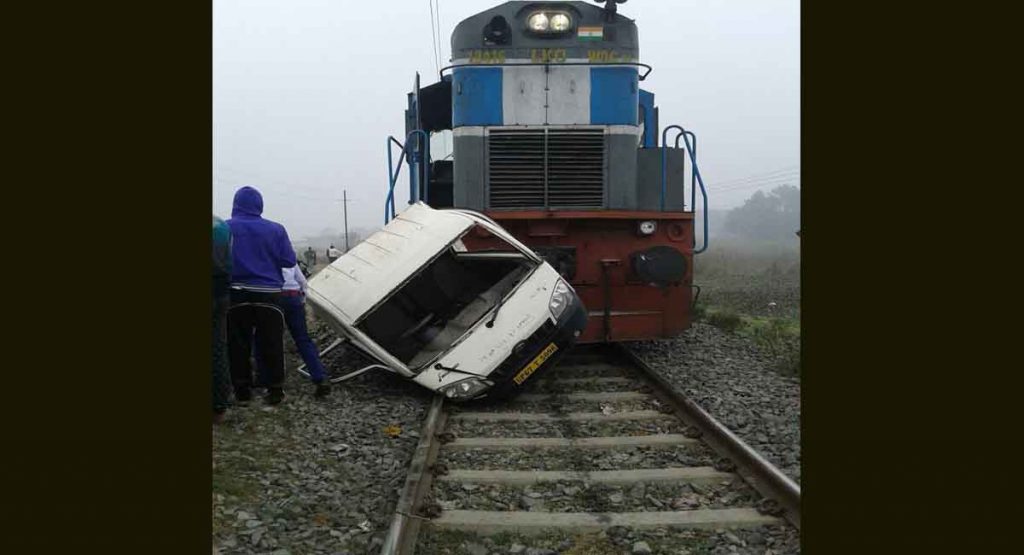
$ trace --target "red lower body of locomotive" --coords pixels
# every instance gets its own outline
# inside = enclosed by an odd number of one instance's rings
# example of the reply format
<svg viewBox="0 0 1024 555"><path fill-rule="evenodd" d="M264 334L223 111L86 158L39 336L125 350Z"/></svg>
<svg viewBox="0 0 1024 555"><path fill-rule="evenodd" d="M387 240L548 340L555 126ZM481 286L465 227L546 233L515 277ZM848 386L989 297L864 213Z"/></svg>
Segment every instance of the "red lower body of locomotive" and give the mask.
<svg viewBox="0 0 1024 555"><path fill-rule="evenodd" d="M588 310L588 323L580 339L583 343L627 341L674 337L689 327L694 296L693 275L693 212L624 211L487 211L488 215L526 245L543 256L568 279ZM485 248L496 239L485 234L472 234L464 239L475 248Z"/></svg>

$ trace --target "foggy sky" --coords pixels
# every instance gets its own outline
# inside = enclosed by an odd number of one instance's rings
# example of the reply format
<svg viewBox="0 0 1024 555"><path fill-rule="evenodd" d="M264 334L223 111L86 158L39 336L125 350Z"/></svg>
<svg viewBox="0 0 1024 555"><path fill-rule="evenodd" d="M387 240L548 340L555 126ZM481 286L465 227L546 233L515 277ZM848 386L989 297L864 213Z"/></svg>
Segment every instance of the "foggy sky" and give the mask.
<svg viewBox="0 0 1024 555"><path fill-rule="evenodd" d="M229 218L233 192L241 185L253 185L265 195L265 215L286 225L294 241L329 228L342 229L342 189L349 191L349 228L381 226L387 185L385 138L404 133L405 96L411 89L416 70L425 86L437 81L428 0L384 0L368 3L349 0L214 0L213 9L213 206L215 214ZM755 191L783 184L799 185L799 0L635 0L619 6L619 13L636 20L639 30L641 61L655 68L641 86L655 94L662 126L677 123L698 133L700 170L710 190L711 208L735 207ZM451 31L460 20L500 3L483 0L437 0L441 29L442 66L449 64ZM400 210L408 193L405 169L396 191Z"/></svg>

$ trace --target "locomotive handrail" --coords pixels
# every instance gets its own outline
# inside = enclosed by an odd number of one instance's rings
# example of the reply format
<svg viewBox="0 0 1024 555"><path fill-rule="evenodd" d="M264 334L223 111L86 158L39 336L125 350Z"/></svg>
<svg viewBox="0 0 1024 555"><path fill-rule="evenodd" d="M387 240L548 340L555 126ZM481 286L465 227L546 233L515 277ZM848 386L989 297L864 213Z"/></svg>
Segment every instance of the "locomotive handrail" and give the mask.
<svg viewBox="0 0 1024 555"><path fill-rule="evenodd" d="M691 160L692 168L692 175L696 177L696 184L699 184L703 201L703 211L702 215L703 223L703 230L702 245L700 249L695 249L693 254L699 254L705 251L708 245L708 199L705 187L698 168L696 158L696 136L691 132L685 130L675 139L678 145L678 138L681 136L686 144L686 149ZM695 188L691 182L691 195L695 195ZM691 145L689 139L691 135L695 142Z"/></svg>
<svg viewBox="0 0 1024 555"><path fill-rule="evenodd" d="M697 168L695 164L693 164L691 170L691 210L696 206L696 188L692 186L697 183L696 174ZM681 136L686 135L692 138L693 142L692 148L694 159L698 156L697 147L697 139L695 133L688 131L684 131L684 133L676 136L675 143L675 147L679 149L679 140Z"/></svg>
<svg viewBox="0 0 1024 555"><path fill-rule="evenodd" d="M661 146L662 172L661 210L665 209L665 199L667 184L667 161L665 153L668 131L673 130L679 131L675 138L675 148L679 148L679 141L681 137L686 145L685 149L691 161L691 211L695 212L696 202L696 188L699 184L702 195L703 205L703 230L702 245L700 249L695 249L694 254L703 253L708 247L708 199L705 187L697 163L696 155L697 141L695 133L686 130L678 125L670 125L663 130ZM695 236L692 245L696 246ZM689 142L692 136L693 142ZM685 212L685 200L684 207Z"/></svg>
<svg viewBox="0 0 1024 555"><path fill-rule="evenodd" d="M453 64L440 69L438 78L443 80L445 71L450 69L466 67L493 67L516 66L623 66L642 67L647 70L637 78L641 81L645 80L653 69L650 65L638 62L558 62L554 63L548 62L523 62L519 63L479 63Z"/></svg>
<svg viewBox="0 0 1024 555"><path fill-rule="evenodd" d="M406 154L405 145L397 141L393 136L389 136L386 141L386 145L388 162L388 194L385 201L385 208L384 221L386 225L395 215L394 200L394 186L396 182L402 166L402 162ZM398 170L394 172L393 167L392 152L391 143L393 142L401 148Z"/></svg>
<svg viewBox="0 0 1024 555"><path fill-rule="evenodd" d="M410 205L418 200L423 200L427 193L429 184L429 136L426 131L417 129L412 131L407 135L405 145L392 136L387 137L386 144L388 163L388 193L385 203L385 213L384 224L388 223L390 219L395 217L394 194L394 189L402 167L402 161L406 158L409 151L410 138L415 134L422 134L424 138L424 156L427 162L422 164L422 171L424 186L424 191L421 196L415 186L415 181L410 178ZM393 169L392 143L399 146L401 150L397 170ZM422 163L410 156L410 163Z"/></svg>
<svg viewBox="0 0 1024 555"><path fill-rule="evenodd" d="M696 186L697 182L696 171L696 164L691 164L691 210L695 210L696 202ZM689 131L685 131L675 137L675 148L679 148L679 139L685 136L692 138L693 142L692 148L694 160L698 156L697 145L697 139L695 133ZM696 248L696 238L695 235L691 237L691 246ZM706 205L703 217L706 223L707 217Z"/></svg>

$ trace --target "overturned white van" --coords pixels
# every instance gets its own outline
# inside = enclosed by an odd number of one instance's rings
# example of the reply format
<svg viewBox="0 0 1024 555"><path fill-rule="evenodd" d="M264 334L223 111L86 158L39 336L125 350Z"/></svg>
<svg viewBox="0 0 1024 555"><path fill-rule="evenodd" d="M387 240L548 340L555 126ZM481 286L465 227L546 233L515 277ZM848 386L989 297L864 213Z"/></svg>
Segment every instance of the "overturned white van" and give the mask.
<svg viewBox="0 0 1024 555"><path fill-rule="evenodd" d="M573 289L550 265L483 214L457 209L437 210L418 202L309 280L308 300L317 314L342 337L381 363L370 367L389 370L456 400L511 396L552 365L574 344L587 322L587 312ZM491 234L503 240L508 249L473 250L463 240L470 233Z"/></svg>

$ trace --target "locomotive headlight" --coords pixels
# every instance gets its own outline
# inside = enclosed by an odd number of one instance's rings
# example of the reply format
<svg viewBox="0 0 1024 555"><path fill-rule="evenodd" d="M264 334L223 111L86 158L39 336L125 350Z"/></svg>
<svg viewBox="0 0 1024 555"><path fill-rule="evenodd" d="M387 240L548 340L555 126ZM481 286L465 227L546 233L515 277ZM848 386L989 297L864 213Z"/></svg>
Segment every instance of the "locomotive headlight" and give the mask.
<svg viewBox="0 0 1024 555"><path fill-rule="evenodd" d="M550 22L548 16L542 12L538 12L531 15L528 19L528 25L531 30L537 32L543 32L548 30Z"/></svg>
<svg viewBox="0 0 1024 555"><path fill-rule="evenodd" d="M571 301L572 297L572 291L564 280L559 279L555 286L549 302L549 310L554 318L557 320L565 310Z"/></svg>
<svg viewBox="0 0 1024 555"><path fill-rule="evenodd" d="M550 34L559 34L564 33L570 30L572 25L571 17L568 14L559 12L534 12L527 18L527 26L530 31L535 33Z"/></svg>
<svg viewBox="0 0 1024 555"><path fill-rule="evenodd" d="M641 221L638 228L641 235L652 235L656 230L656 222L651 220L646 221Z"/></svg>
<svg viewBox="0 0 1024 555"><path fill-rule="evenodd" d="M550 27L552 31L561 32L568 30L571 24L570 18L567 15L559 13L551 16L550 21Z"/></svg>

